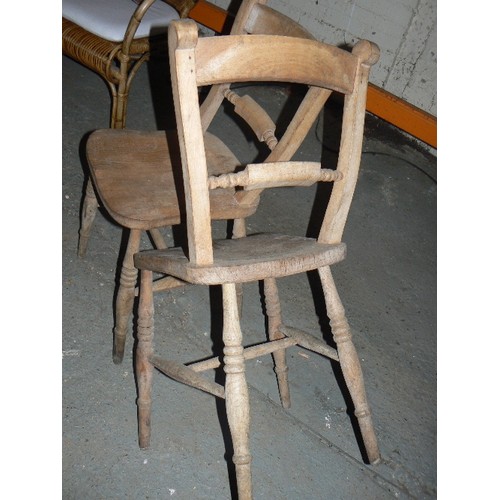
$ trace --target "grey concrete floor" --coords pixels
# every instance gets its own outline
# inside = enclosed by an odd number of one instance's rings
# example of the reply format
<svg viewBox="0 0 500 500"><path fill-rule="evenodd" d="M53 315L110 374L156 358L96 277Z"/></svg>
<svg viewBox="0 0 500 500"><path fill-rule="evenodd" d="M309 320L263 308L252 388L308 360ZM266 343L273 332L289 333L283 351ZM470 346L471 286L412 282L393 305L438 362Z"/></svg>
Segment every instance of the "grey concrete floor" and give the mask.
<svg viewBox="0 0 500 500"><path fill-rule="evenodd" d="M280 407L270 355L246 363L251 402L251 442L255 499L339 499L436 498L436 157L374 116L368 115L361 172L344 238L348 246L348 259L333 269L358 350L383 460L377 467L365 465L351 418L351 408L335 363L298 347L288 350L292 406L288 411ZM63 58L62 224L63 228L62 495L64 499L211 499L234 498L232 470L229 466L227 429L222 406L212 397L155 374L151 449L142 452L137 445L136 392L133 370L133 337L129 337L123 364L114 366L111 358L114 292L122 246L122 230L101 211L96 218L86 258L77 258L80 205L85 176L84 139L92 129L108 127L109 93L101 78L69 59ZM156 295L156 349L184 362L208 357L219 342L218 289L190 287ZM140 71L131 90L127 127L152 131L169 123L170 92L162 63L152 63ZM249 220L249 230L307 230L311 213L321 198L314 188L294 188L265 193L258 214ZM284 320L321 337L324 316L314 276L300 276L279 280ZM338 110L333 103L309 136L302 158L335 159ZM264 340L265 333L259 286L245 285L242 325L247 345ZM257 149L221 112L214 124L214 130L235 143L242 161L254 159ZM276 118L287 101L288 93L277 86L267 94L261 89L251 89L257 98L273 104ZM172 241L171 230L164 231L168 241ZM144 237L144 248L151 246Z"/></svg>

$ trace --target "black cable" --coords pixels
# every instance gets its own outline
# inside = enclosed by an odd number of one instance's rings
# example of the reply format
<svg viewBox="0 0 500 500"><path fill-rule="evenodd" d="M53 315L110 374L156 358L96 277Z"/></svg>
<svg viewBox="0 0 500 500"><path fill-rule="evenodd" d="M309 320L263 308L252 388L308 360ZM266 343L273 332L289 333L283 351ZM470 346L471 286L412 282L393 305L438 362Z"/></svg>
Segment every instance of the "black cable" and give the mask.
<svg viewBox="0 0 500 500"><path fill-rule="evenodd" d="M425 175L437 185L437 179L436 179L421 167L405 158L398 156L393 154L373 151L363 151L361 155L378 155L385 156L402 161L415 168L419 171ZM327 147L320 138L318 132L318 128L321 120L318 120L316 125L315 136L317 141L321 144L323 148L332 153L338 155L340 151Z"/></svg>
<svg viewBox="0 0 500 500"><path fill-rule="evenodd" d="M393 154L378 152L370 151L366 151L368 152L362 152L362 155L378 155L385 156L399 160L404 162L415 168L421 172L434 182L436 185L437 183L437 179L436 179L421 167L406 159Z"/></svg>

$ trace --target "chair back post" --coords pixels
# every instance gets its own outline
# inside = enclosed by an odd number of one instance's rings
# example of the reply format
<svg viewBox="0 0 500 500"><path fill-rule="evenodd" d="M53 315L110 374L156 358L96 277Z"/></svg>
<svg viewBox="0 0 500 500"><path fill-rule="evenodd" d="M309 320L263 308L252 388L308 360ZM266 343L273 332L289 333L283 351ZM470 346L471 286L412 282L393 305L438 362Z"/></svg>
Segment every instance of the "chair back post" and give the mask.
<svg viewBox="0 0 500 500"><path fill-rule="evenodd" d="M351 54L358 59L355 79L352 93L345 93L340 148L337 169L342 175L342 179L334 184L318 238L318 242L335 244L341 242L344 230L357 181L360 166L366 109L366 98L370 67L378 61L380 53L378 46L363 39L355 45Z"/></svg>
<svg viewBox="0 0 500 500"><path fill-rule="evenodd" d="M196 62L195 49L198 38L198 30L195 21L174 21L170 24L168 39L171 70L172 87L182 163L187 218L186 219L188 241L189 259L194 265L209 265L213 263L213 256L210 213L210 203L208 191L208 177L201 120L198 104L198 88L196 76Z"/></svg>

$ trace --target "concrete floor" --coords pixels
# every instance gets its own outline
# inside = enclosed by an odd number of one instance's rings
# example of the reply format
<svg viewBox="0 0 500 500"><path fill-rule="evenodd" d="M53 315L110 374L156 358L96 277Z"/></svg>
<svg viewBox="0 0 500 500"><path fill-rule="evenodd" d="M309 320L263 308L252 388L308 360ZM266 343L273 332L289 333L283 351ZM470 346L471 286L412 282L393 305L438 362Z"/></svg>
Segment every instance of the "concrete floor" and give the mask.
<svg viewBox="0 0 500 500"><path fill-rule="evenodd" d="M280 405L270 356L247 362L251 404L251 442L255 499L339 499L436 498L436 158L376 118L368 115L361 174L344 237L348 247L348 259L333 269L352 329L365 377L366 386L383 460L377 467L365 465L350 416L352 411L335 363L297 347L288 351L292 409L284 411ZM111 359L114 292L123 231L101 212L96 219L86 257L80 260L76 254L84 170L84 139L90 130L108 127L109 99L107 88L96 74L63 57L63 173L62 177L63 265L63 405L62 490L64 499L211 499L234 498L232 471L228 465L227 427L222 406L214 398L155 374L151 450L141 452L137 443L135 382L133 372L133 339L129 337L123 364L116 366ZM218 289L189 287L156 296L156 349L177 360L188 361L210 356L219 342ZM168 120L169 87L160 62L141 69L132 88L127 127L150 130L164 127ZM263 196L260 213L249 220L250 231L279 229L306 230L312 208L319 198L314 188L273 191ZM324 317L314 276L299 276L279 281L285 321L321 336ZM303 158L335 157L336 108L333 104L311 132ZM258 284L246 284L242 325L247 344L264 340L264 328ZM220 114L213 128L237 143L237 153L244 162L256 156L255 146ZM288 95L281 88L274 88L269 95L257 88L256 97L272 102L277 116ZM170 242L171 231L164 232Z"/></svg>

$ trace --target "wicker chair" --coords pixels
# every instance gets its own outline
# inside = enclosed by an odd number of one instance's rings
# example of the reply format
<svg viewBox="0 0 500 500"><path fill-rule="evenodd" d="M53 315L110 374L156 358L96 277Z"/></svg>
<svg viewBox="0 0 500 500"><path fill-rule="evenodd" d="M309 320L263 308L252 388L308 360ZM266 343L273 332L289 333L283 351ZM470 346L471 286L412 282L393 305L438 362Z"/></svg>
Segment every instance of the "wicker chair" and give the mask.
<svg viewBox="0 0 500 500"><path fill-rule="evenodd" d="M111 95L111 108L110 127L118 129L125 127L129 89L133 79L142 64L147 61L152 51L158 49L166 51L166 30L170 21L187 16L198 0L62 0L62 52L66 55L99 74L108 85ZM98 208L98 204L91 182L87 182L83 203L78 253L81 258L85 255L92 225ZM161 244L160 233L155 233L152 237Z"/></svg>

